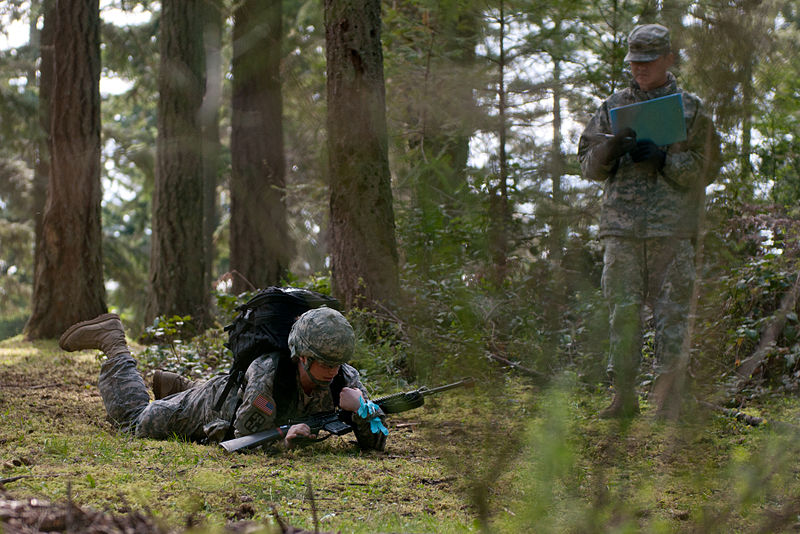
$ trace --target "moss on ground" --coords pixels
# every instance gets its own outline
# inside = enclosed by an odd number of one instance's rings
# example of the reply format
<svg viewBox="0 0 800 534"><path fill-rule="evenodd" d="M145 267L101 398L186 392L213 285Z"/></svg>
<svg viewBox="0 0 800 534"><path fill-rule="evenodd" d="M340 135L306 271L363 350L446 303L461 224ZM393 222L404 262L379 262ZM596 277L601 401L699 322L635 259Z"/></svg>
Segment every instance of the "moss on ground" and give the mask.
<svg viewBox="0 0 800 534"><path fill-rule="evenodd" d="M384 453L359 453L352 436L335 437L310 447L274 456L258 453L230 455L217 446L174 441L137 440L115 431L108 423L95 385L99 366L96 352L63 353L54 342L29 343L17 338L0 342L0 479L6 479L5 492L16 499L37 498L74 503L116 513L145 510L173 529L199 523L213 529L238 520L272 524L273 507L291 525L313 530L315 516L321 529L348 532L673 532L677 531L722 532L780 531L793 529L800 511L799 442L793 433L772 433L768 427L753 428L715 413L690 411L680 425L655 420L646 404L643 414L629 423L598 420L594 415L607 399L604 393L581 386L567 377L543 391L517 379L482 379L476 389L452 391L428 400L423 408L390 417L390 439ZM758 406L758 415L793 420L800 412L798 399L778 398Z"/></svg>

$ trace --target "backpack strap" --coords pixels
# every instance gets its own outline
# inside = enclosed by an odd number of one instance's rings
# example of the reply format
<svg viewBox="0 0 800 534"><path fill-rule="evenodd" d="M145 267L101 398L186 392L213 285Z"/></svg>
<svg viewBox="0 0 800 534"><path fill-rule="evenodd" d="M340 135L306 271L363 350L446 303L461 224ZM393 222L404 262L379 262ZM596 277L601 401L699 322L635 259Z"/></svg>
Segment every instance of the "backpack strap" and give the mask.
<svg viewBox="0 0 800 534"><path fill-rule="evenodd" d="M243 382L244 376L244 370L232 369L229 373L227 382L214 407L214 410L218 412L221 410L223 405L234 385L239 385Z"/></svg>

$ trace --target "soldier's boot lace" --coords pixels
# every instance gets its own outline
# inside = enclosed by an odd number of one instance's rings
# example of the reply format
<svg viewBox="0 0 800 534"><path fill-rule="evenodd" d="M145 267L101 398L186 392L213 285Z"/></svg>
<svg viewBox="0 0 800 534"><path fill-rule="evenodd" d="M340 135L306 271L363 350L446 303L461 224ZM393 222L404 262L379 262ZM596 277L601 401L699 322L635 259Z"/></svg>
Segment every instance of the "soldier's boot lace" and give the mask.
<svg viewBox="0 0 800 534"><path fill-rule="evenodd" d="M100 350L110 358L123 354L130 354L125 337L123 326L117 314L107 313L98 316L92 319L74 324L63 333L59 340L59 346L64 350L70 352L79 350L94 349Z"/></svg>
<svg viewBox="0 0 800 534"><path fill-rule="evenodd" d="M162 399L171 395L190 389L194 384L194 382L176 373L160 370L155 370L153 377L153 392L156 400Z"/></svg>
<svg viewBox="0 0 800 534"><path fill-rule="evenodd" d="M599 412L598 416L605 419L616 418L630 418L640 413L638 398L635 392L627 392L617 391L610 405Z"/></svg>

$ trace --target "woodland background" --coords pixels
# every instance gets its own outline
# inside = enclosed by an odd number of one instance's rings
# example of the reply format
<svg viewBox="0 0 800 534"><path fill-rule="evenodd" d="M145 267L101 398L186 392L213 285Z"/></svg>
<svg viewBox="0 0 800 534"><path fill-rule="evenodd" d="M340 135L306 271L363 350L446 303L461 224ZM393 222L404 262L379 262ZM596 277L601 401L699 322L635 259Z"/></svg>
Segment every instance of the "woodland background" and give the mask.
<svg viewBox="0 0 800 534"><path fill-rule="evenodd" d="M546 417L528 435L537 455L532 468L543 483L524 498L533 517L555 502L554 487L585 492L579 474L626 460L627 439L641 444L644 465L652 467L651 434L622 437L589 420L606 397L607 312L599 291L603 249L596 236L601 184L581 180L576 158L578 135L603 98L627 84L625 35L638 23L660 22L670 27L678 59L674 71L681 85L702 97L723 138L724 167L707 192L690 365L694 396L732 407L783 405L772 414L790 415L800 379L798 204L800 197L800 61L795 51L800 32L800 7L790 0L619 1L411 0L243 1L177 0L160 2L10 0L0 6L3 31L16 38L0 51L0 334L8 354L54 350L21 340L55 339L68 325L108 309L121 313L130 337L156 343L138 352L144 369L163 366L199 378L226 366L221 327L230 321L235 305L256 288L289 284L330 292L342 300L359 336L358 368L379 391L472 374L484 381L483 414L504 411L504 440L532 409L513 374L545 387L568 379L571 393L544 398ZM740 524L735 511L743 501L784 507L764 520L792 524L798 500L794 484L767 491L768 472L796 479L796 461L754 449L733 459L744 478L703 495L747 488L719 509L731 516L701 515L700 531ZM484 449L469 447L479 480L462 488L485 529L490 515L489 490L513 454L489 435ZM27 428L27 401L5 381L6 448L41 449L38 435ZM629 500L622 482L619 500L586 497L580 524L602 530L620 524L618 504ZM743 443L742 430L716 427L713 440L696 442L723 456ZM47 435L43 451L70 458L72 434ZM567 470L565 452L576 440L586 463ZM648 332L641 392L650 384L651 336ZM458 405L471 424L484 426L474 407ZM650 517L634 510L624 517L633 525ZM26 381L14 363L2 375ZM58 365L79 365L91 377L94 364L59 361ZM550 510L552 525L569 520ZM794 449L768 442L767 451ZM513 484L504 491L524 496ZM84 481L95 489L91 470Z"/></svg>
<svg viewBox="0 0 800 534"><path fill-rule="evenodd" d="M703 98L724 139L725 166L708 192L693 363L718 378L760 348L775 378L794 388L798 358L797 289L798 121L798 59L792 50L800 25L797 4L788 1L628 2L443 1L371 2L103 2L12 1L3 4L4 29L27 24L27 43L4 49L0 57L0 251L0 338L25 330L30 338L58 336L69 324L109 309L119 312L134 335L159 317L190 316L199 327L214 324L217 299L270 285L290 283L331 291L350 308L364 308L397 326L403 339L420 335L430 359L481 360L488 352L548 373L572 365L597 380L605 346L605 310L598 296L602 255L596 227L601 184L581 180L575 155L579 130L604 97L626 84L625 36L636 23L658 21L671 27L680 84Z"/></svg>

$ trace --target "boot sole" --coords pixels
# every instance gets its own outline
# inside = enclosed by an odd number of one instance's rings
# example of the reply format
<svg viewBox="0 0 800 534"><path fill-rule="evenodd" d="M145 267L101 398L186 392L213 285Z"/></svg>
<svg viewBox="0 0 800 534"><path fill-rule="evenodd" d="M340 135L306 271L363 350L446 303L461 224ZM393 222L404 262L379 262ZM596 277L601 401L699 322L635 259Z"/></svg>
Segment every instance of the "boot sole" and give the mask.
<svg viewBox="0 0 800 534"><path fill-rule="evenodd" d="M66 347L65 349L64 344L69 337L71 335L78 329L84 326L96 324L109 319L115 318L119 319L118 315L114 313L105 313L107 314L102 314L92 319L77 323L68 328L61 336L58 342L59 346L62 350L69 351Z"/></svg>

